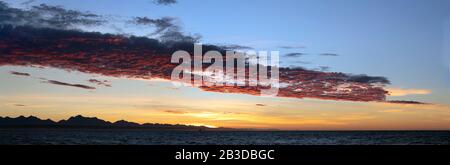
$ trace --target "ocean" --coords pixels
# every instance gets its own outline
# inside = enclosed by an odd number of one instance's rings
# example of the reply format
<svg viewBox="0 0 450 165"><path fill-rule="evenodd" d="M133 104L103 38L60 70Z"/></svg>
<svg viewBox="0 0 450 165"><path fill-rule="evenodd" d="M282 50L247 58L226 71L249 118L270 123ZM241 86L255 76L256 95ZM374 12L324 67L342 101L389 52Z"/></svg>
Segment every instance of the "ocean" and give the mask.
<svg viewBox="0 0 450 165"><path fill-rule="evenodd" d="M201 132L191 131L164 131L142 130L81 129L0 129L0 144L5 145L91 145L450 145L450 131L205 131Z"/></svg>

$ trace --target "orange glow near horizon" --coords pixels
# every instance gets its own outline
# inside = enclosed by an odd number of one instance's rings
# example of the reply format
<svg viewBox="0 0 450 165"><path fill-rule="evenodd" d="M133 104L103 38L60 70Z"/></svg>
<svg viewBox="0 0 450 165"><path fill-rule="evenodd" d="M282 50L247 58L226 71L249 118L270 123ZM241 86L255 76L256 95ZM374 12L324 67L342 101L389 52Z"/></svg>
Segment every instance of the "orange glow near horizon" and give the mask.
<svg viewBox="0 0 450 165"><path fill-rule="evenodd" d="M64 71L56 69L15 68L0 68L3 83L1 89L7 92L0 94L0 116L16 117L22 115L27 116L32 115L44 119L49 118L56 121L77 115L100 118L109 121L125 120L140 123L154 123L199 125L213 128L217 127L290 130L446 130L450 129L450 107L445 104L426 104L420 105L371 102L332 101L313 99L303 99L253 96L249 95L207 92L191 87L174 88L169 81L124 79L85 74L77 72L69 74ZM103 87L96 90L82 90L74 88L55 86L37 81L31 78L12 76L3 76L11 70L24 69L38 76L52 76L69 77L75 82L83 83L93 77L110 81L113 87ZM422 91L410 91L402 93L425 93ZM12 90L8 92L7 88Z"/></svg>

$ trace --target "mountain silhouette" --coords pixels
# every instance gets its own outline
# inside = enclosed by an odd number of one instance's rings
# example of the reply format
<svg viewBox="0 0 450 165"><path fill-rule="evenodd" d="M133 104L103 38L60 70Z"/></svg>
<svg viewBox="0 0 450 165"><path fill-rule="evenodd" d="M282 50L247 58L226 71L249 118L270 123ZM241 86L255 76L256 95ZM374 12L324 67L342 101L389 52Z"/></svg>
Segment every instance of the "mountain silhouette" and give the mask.
<svg viewBox="0 0 450 165"><path fill-rule="evenodd" d="M111 126L111 122L109 122L99 119L95 117L84 117L80 115L76 115L78 116L71 117L67 120L62 120L58 122L58 125L65 126L91 126L100 127L107 126Z"/></svg>
<svg viewBox="0 0 450 165"><path fill-rule="evenodd" d="M115 122L114 121L113 125L119 127L139 127L143 125L137 124L139 123L129 122L124 120L120 120Z"/></svg>
<svg viewBox="0 0 450 165"><path fill-rule="evenodd" d="M48 119L46 120L42 120L38 118L33 116L26 117L22 116L20 116L16 118L4 117L6 118L0 117L0 126L52 126L56 124L54 121Z"/></svg>
<svg viewBox="0 0 450 165"><path fill-rule="evenodd" d="M49 119L43 120L34 116L24 117L25 116L20 116L16 118L6 117L0 117L0 128L101 128L112 129L116 128L121 129L142 129L173 130L211 130L217 128L210 128L202 126L195 126L176 124L170 124L148 123L142 124L121 120L115 122L111 122L100 119L96 117L86 117L79 115L68 118L67 120L61 120L57 122L53 121ZM219 128L223 130L228 128Z"/></svg>

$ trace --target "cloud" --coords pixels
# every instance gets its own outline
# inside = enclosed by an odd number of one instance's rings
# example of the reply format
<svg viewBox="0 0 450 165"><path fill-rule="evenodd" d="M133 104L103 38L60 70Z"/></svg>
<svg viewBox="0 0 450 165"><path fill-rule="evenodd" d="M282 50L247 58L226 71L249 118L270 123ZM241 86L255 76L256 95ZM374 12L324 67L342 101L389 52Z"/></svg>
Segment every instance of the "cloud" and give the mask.
<svg viewBox="0 0 450 165"><path fill-rule="evenodd" d="M267 106L264 104L256 104L256 106Z"/></svg>
<svg viewBox="0 0 450 165"><path fill-rule="evenodd" d="M129 21L129 23L137 25L144 25L154 27L156 28L155 32L152 33L152 35L159 34L166 30L178 31L179 30L179 26L174 23L175 18L171 17L164 17L156 19L154 19L147 17L134 17L133 19Z"/></svg>
<svg viewBox="0 0 450 165"><path fill-rule="evenodd" d="M31 76L29 73L25 73L13 71L10 71L10 74L21 76Z"/></svg>
<svg viewBox="0 0 450 165"><path fill-rule="evenodd" d="M174 114L185 114L186 112L174 110L166 110L163 112Z"/></svg>
<svg viewBox="0 0 450 165"><path fill-rule="evenodd" d="M47 80L43 82L56 85L65 86L74 87L78 88L87 89L96 89L95 87L87 86L88 85L75 84L67 83L54 80Z"/></svg>
<svg viewBox="0 0 450 165"><path fill-rule="evenodd" d="M329 71L330 69L330 67L328 66L319 66L318 69L320 71Z"/></svg>
<svg viewBox="0 0 450 165"><path fill-rule="evenodd" d="M91 26L100 25L106 21L101 16L87 12L83 12L79 11L65 9L59 6L53 6L42 4L36 6L32 6L29 10L25 10L16 8L11 8L4 2L0 1L0 25L4 25L7 24L17 26L25 26L42 27L60 29L74 29L81 25L86 26Z"/></svg>
<svg viewBox="0 0 450 165"><path fill-rule="evenodd" d="M181 31L181 27L175 23L176 18L170 17L164 17L155 19L147 17L135 17L127 22L136 25L142 25L150 27L155 28L154 32L148 35L154 37L158 38L163 42L167 43L172 42L181 42L194 43L200 40L201 36L197 34L195 35L187 35L185 34Z"/></svg>
<svg viewBox="0 0 450 165"><path fill-rule="evenodd" d="M171 54L178 50L184 50L193 53L193 43L180 42L172 44L167 44L154 39L143 37L125 36L66 30L46 29L23 26L14 27L10 26L0 26L0 65L35 65L59 68L116 77L141 78L146 79L157 78L170 80L172 71L177 65L170 62ZM385 77L375 77L364 75L354 75L335 72L329 73L309 70L302 68L280 68L280 83L285 85L279 89L278 97L307 98L314 98L332 100L371 101L384 101L387 93L380 85L390 83ZM262 87L243 87L231 86L221 87L213 86L209 87L203 86L199 88L206 91L228 93L239 93L253 95L259 95ZM203 45L203 51L216 50L225 54L223 49L219 46L211 45ZM55 83L59 84L81 86L74 84Z"/></svg>
<svg viewBox="0 0 450 165"><path fill-rule="evenodd" d="M70 27L85 23L85 17L93 18L95 23L100 16L44 5L33 7L33 10L57 13L68 18L57 21L49 29L41 26L30 25L30 16L22 16L32 12L8 7L0 3L0 12L7 14L1 16L10 21L0 21L0 65L7 65L28 66L33 65L51 67L116 77L148 79L155 78L170 80L172 71L177 65L170 62L172 53L179 50L184 50L193 53L193 44L198 37L183 34L170 17L155 19L144 17L136 17L132 20L133 24L156 27L157 39L153 39L146 37L127 36L70 30ZM382 88L391 82L386 78L379 76L369 76L362 74L350 74L335 72L327 72L310 70L303 68L286 68L280 67L280 82L279 97L302 98L313 98L329 100L366 101L385 101L388 92ZM231 86L220 87L216 86L202 86L198 87L204 91L228 93L238 93L252 95L260 95L260 91L267 87L259 86L253 87L247 86L243 87ZM76 87L87 89L95 89L94 87L78 84L73 84L50 80L45 81L52 84ZM203 52L215 50L225 54L226 49L219 45L203 45Z"/></svg>
<svg viewBox="0 0 450 165"><path fill-rule="evenodd" d="M307 47L304 46L279 46L279 48L286 49L302 49Z"/></svg>
<svg viewBox="0 0 450 165"><path fill-rule="evenodd" d="M68 86L81 88L86 89L96 89L95 87L87 86L88 85L74 84L66 83L58 81L52 80L48 80L44 78L40 78L38 79L43 80L43 82L56 85ZM106 83L109 81L101 81L93 79L90 79L89 82L98 84L99 85L108 86L106 87L111 87L111 85ZM11 71L10 73L14 75L23 76L32 76L28 73L25 73L21 72ZM26 105L16 104L16 106L24 106Z"/></svg>
<svg viewBox="0 0 450 165"><path fill-rule="evenodd" d="M375 83L386 84L390 84L390 82L387 78L379 76L368 76L364 74L356 75L350 74L346 74L348 75L347 80L349 81L361 83Z"/></svg>
<svg viewBox="0 0 450 165"><path fill-rule="evenodd" d="M430 104L428 103L420 102L416 101L412 101L398 100L390 100L385 102L388 102L386 103L401 104L414 104L418 105L425 104Z"/></svg>
<svg viewBox="0 0 450 165"><path fill-rule="evenodd" d="M338 54L332 53L323 53L318 55L322 56L340 56Z"/></svg>
<svg viewBox="0 0 450 165"><path fill-rule="evenodd" d="M109 83L110 82L106 80L100 81L102 80L93 79L89 79L88 82L96 84L102 86L109 87L113 86Z"/></svg>
<svg viewBox="0 0 450 165"><path fill-rule="evenodd" d="M45 4L36 5L32 6L28 9L22 9L9 7L5 2L0 1L0 25L27 26L38 28L47 28L68 30L71 29L78 29L84 26L95 26L106 25L106 23L110 23L107 17L95 14L85 11L69 10L59 6L53 6ZM193 43L197 42L201 39L201 35L197 34L186 34L180 30L182 29L175 21L178 19L171 17L154 18L144 17L135 17L129 20L124 23L132 24L136 26L147 26L155 29L154 32L147 35L150 37L156 38L168 44L174 44L174 42L182 42ZM109 25L123 34L127 34L114 24Z"/></svg>
<svg viewBox="0 0 450 165"><path fill-rule="evenodd" d="M176 4L177 2L177 0L153 0L153 3L159 5L167 5Z"/></svg>
<svg viewBox="0 0 450 165"><path fill-rule="evenodd" d="M198 42L201 38L201 35L197 34L193 35L187 35L178 30L171 30L171 29L162 33L159 37L159 38L162 42L170 44L171 43L183 43L181 42L190 43L194 43Z"/></svg>
<svg viewBox="0 0 450 165"><path fill-rule="evenodd" d="M240 45L234 44L230 44L232 45L225 45L221 46L222 49L229 50L248 50L253 49L252 47Z"/></svg>
<svg viewBox="0 0 450 165"><path fill-rule="evenodd" d="M389 95L392 96L398 96L415 95L424 95L433 93L430 91L432 90L424 89L410 89L394 88L387 88L387 91L389 91Z"/></svg>
<svg viewBox="0 0 450 165"><path fill-rule="evenodd" d="M311 64L311 62L299 60L295 60L297 61L292 61L292 63L299 64L304 64L302 65ZM299 67L297 66L291 66L295 68L295 67Z"/></svg>
<svg viewBox="0 0 450 165"><path fill-rule="evenodd" d="M299 57L307 54L303 53L296 52L294 53L288 53L284 55L287 57Z"/></svg>
<svg viewBox="0 0 450 165"><path fill-rule="evenodd" d="M36 2L36 0L27 0L21 3L23 5L29 5Z"/></svg>
<svg viewBox="0 0 450 165"><path fill-rule="evenodd" d="M27 106L23 104L14 104L14 106L21 107Z"/></svg>

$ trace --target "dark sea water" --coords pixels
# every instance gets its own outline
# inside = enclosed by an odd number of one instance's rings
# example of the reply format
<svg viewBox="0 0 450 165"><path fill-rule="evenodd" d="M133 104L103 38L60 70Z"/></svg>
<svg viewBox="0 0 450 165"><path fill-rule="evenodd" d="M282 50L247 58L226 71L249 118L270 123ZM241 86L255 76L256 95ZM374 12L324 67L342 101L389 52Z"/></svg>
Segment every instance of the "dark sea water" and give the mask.
<svg viewBox="0 0 450 165"><path fill-rule="evenodd" d="M159 131L137 130L103 130L93 129L89 130L61 129L0 129L0 144L58 144L69 145L84 144L95 145L99 144L142 145L204 145L208 144L217 145L424 145L428 144L437 145L450 145L450 131L300 131L268 132L237 131L233 132L229 131L205 132L181 131Z"/></svg>

